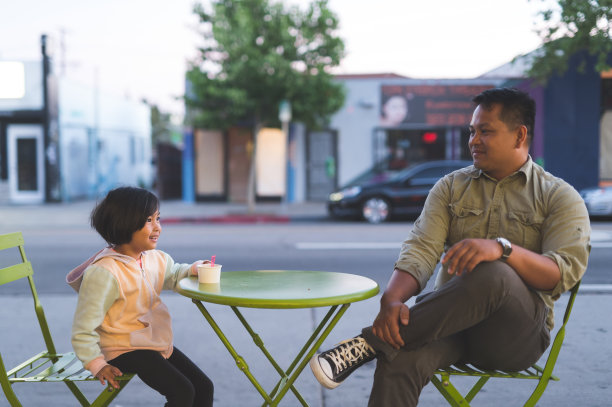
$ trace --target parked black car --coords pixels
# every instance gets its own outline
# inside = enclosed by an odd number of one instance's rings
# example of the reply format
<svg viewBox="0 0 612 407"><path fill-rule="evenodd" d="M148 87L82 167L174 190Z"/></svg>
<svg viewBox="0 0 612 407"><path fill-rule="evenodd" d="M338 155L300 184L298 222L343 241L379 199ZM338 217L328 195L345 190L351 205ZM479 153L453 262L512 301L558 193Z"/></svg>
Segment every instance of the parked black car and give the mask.
<svg viewBox="0 0 612 407"><path fill-rule="evenodd" d="M360 217L371 223L383 222L393 217L404 215L418 215L421 211L429 191L438 180L452 171L472 165L472 161L447 160L420 163L407 168L397 173L389 179L380 181L365 181L351 183L337 192L330 194L328 201L328 211L331 217Z"/></svg>
<svg viewBox="0 0 612 407"><path fill-rule="evenodd" d="M603 187L595 187L582 189L580 193L585 202L589 215L594 217L599 216L612 216L612 186L607 186Z"/></svg>

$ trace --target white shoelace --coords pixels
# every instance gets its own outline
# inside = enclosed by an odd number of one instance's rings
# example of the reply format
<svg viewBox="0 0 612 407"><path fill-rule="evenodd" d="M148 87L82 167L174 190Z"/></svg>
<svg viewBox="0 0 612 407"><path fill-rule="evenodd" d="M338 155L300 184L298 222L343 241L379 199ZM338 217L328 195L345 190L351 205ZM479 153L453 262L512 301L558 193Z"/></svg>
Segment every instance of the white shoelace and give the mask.
<svg viewBox="0 0 612 407"><path fill-rule="evenodd" d="M328 356L330 361L335 365L334 368L336 372L349 367L360 360L369 353L374 354L375 352L373 348L362 338L357 339L353 338L340 342L336 348L325 356ZM350 344L350 342L357 342L354 344ZM345 344L347 346L341 346Z"/></svg>

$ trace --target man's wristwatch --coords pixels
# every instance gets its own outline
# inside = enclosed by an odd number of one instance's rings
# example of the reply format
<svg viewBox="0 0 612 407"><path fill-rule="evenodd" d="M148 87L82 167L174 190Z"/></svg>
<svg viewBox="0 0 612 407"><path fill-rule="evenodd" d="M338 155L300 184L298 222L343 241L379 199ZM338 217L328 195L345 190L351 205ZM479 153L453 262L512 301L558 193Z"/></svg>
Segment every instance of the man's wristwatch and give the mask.
<svg viewBox="0 0 612 407"><path fill-rule="evenodd" d="M512 251L512 246L510 242L506 239L502 237L498 237L495 239L501 246L503 251L501 257L499 258L503 261L506 261Z"/></svg>

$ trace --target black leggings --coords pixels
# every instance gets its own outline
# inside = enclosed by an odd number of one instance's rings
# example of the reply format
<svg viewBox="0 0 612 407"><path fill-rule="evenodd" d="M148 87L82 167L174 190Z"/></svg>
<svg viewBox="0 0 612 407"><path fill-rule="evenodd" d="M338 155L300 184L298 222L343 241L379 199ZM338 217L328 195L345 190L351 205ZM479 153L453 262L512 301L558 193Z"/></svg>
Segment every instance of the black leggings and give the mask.
<svg viewBox="0 0 612 407"><path fill-rule="evenodd" d="M166 407L209 407L213 405L213 383L193 362L175 346L170 358L166 359L157 351L147 350L136 350L125 353L107 362L123 371L137 374L143 382L166 397Z"/></svg>

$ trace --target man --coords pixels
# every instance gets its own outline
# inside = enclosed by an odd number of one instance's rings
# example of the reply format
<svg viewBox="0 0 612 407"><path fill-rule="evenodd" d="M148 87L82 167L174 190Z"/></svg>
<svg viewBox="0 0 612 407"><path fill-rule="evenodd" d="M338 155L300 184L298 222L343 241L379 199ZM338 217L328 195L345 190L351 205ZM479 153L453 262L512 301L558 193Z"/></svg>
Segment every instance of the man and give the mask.
<svg viewBox="0 0 612 407"><path fill-rule="evenodd" d="M475 165L454 172L441 179L430 192L423 210L403 246L388 285L381 298L380 310L372 326L364 329L362 334L312 358L310 365L319 383L333 389L358 367L375 358L377 363L369 406L416 406L421 389L428 383L435 370L461 361L485 369L522 370L537 361L548 346L553 322L553 302L582 278L588 261L590 228L588 215L581 197L570 185L546 172L532 160L528 153L534 129L535 103L526 93L514 89L498 88L484 91L473 99L476 106L470 125L469 146ZM420 296L411 309L404 304L425 287L443 253L434 291Z"/></svg>

